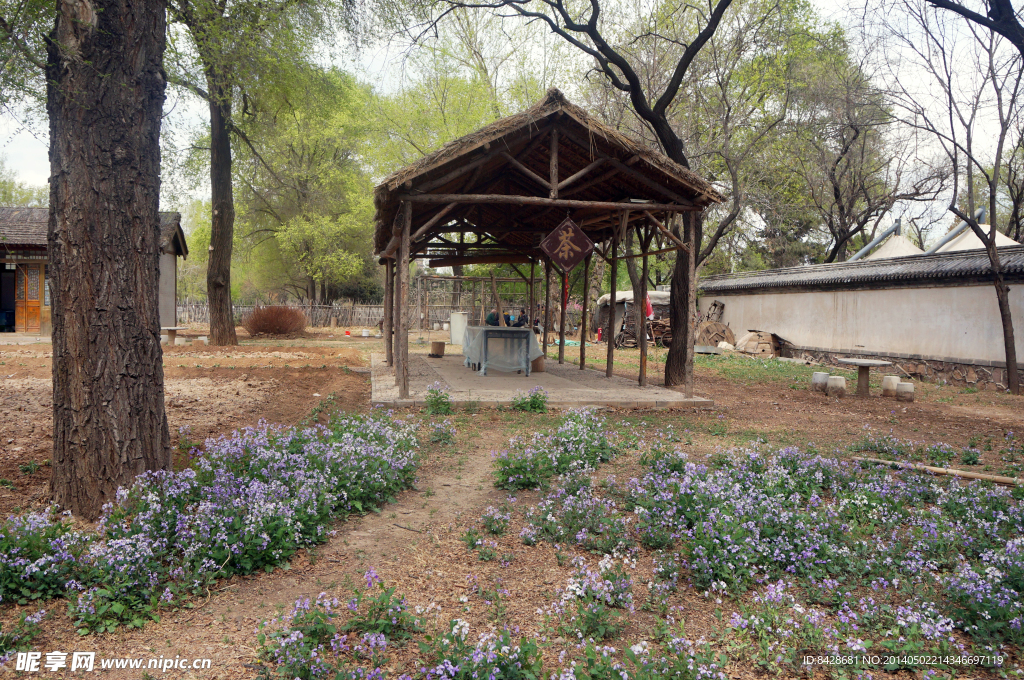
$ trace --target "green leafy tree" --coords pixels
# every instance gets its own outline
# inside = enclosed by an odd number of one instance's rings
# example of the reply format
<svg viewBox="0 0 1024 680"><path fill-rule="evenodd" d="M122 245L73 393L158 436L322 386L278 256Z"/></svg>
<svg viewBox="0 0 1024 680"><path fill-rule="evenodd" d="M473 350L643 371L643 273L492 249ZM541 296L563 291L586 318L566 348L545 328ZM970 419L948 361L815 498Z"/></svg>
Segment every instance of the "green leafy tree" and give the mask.
<svg viewBox="0 0 1024 680"><path fill-rule="evenodd" d="M234 240L235 205L233 187L233 135L248 144L236 118L242 116L267 92L277 89L305 65L320 36L333 33L333 18L339 14L339 6L325 0L318 2L233 0L170 0L167 5L170 27L168 70L170 81L206 101L210 114L209 140L212 216L207 285L211 324L210 337L213 345L237 345L231 301L231 269Z"/></svg>
<svg viewBox="0 0 1024 680"><path fill-rule="evenodd" d="M240 153L236 173L240 186L240 220L247 235L261 248L272 239L276 248L258 253L263 259L276 254L292 275L282 284L303 300L329 302L331 289L362 276L369 257L373 216L372 185L361 166L362 149L369 147L366 139L368 90L343 72L305 69L294 77L289 87L260 100L243 121L247 145Z"/></svg>
<svg viewBox="0 0 1024 680"><path fill-rule="evenodd" d="M47 207L49 195L48 187L33 186L18 180L14 171L6 167L4 158L0 155L0 206L11 207Z"/></svg>

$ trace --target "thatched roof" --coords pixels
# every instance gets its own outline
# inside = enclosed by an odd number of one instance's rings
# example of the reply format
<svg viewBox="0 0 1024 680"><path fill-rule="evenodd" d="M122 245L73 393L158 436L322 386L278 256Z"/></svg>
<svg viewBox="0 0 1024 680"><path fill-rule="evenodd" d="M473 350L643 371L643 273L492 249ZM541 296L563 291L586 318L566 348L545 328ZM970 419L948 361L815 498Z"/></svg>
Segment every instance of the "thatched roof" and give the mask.
<svg viewBox="0 0 1024 680"><path fill-rule="evenodd" d="M0 246L47 246L49 212L47 208L0 207ZM177 212L160 212L161 251L183 257L187 257L188 253L187 243L181 225L181 214Z"/></svg>
<svg viewBox="0 0 1024 680"><path fill-rule="evenodd" d="M656 204L679 203L671 197L683 198L699 207L724 200L712 185L689 170L603 124L566 99L560 91L552 88L540 102L518 114L504 118L451 142L435 152L385 178L374 192L376 212L375 251L383 252L391 240L401 194L500 194L547 197L547 191L498 153L505 152L538 177L548 179L551 156L549 143L542 143L556 120L560 131L558 157L560 182L583 169L603 155L627 165L632 172L616 172L610 161L565 189L565 196L574 200L615 202L646 201ZM570 210L549 207L483 203L459 205L438 224L446 231L486 231L511 248L531 249L569 213L597 243L610 236L612 223L592 209ZM414 203L413 233L440 211L442 205ZM471 163L480 167L438 185L422 188Z"/></svg>

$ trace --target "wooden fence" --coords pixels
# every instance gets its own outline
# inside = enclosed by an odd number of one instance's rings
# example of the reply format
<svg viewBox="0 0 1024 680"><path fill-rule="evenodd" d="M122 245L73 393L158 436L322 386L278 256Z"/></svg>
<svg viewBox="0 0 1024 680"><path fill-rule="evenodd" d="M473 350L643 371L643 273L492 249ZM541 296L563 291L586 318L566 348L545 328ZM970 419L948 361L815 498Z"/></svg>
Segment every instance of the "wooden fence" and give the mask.
<svg viewBox="0 0 1024 680"><path fill-rule="evenodd" d="M336 304L332 305L288 305L303 310L311 327L330 327L331 317L337 318L337 326L374 328L383 318L383 305ZM427 304L418 306L414 305L406 307L409 317L410 329L414 331L432 328L435 323L442 325L448 322L453 312L466 312L471 325L482 324L481 311L485 316L491 309L486 306L467 304L458 305L444 304ZM178 302L177 309L177 323L182 324L209 324L209 307L207 302ZM237 305L232 306L236 324L241 325L242 319L254 309L254 305ZM516 313L527 306L527 300L514 300L503 301L505 313ZM579 310L569 308L566 313L568 332L579 324L581 314ZM557 314L553 312L552 327L557 329L558 321Z"/></svg>

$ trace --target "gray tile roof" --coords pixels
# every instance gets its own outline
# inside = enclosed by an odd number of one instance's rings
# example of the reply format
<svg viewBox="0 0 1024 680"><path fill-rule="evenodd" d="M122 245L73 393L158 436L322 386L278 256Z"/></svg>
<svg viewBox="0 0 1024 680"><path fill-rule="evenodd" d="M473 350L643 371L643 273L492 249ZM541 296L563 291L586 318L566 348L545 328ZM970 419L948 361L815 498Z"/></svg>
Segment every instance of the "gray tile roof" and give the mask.
<svg viewBox="0 0 1024 680"><path fill-rule="evenodd" d="M0 246L47 246L48 218L49 212L47 208L0 207ZM187 256L188 250L184 235L180 228L181 216L179 212L160 212L161 249L167 252L175 251L179 255Z"/></svg>
<svg viewBox="0 0 1024 680"><path fill-rule="evenodd" d="M991 265L987 254L983 249L931 255L918 255L898 258L802 266L706 277L701 279L699 287L704 294L721 294L792 289L824 289L877 288L918 285L946 285L970 282L991 281ZM1000 259L1006 279L1024 281L1024 245L999 248Z"/></svg>

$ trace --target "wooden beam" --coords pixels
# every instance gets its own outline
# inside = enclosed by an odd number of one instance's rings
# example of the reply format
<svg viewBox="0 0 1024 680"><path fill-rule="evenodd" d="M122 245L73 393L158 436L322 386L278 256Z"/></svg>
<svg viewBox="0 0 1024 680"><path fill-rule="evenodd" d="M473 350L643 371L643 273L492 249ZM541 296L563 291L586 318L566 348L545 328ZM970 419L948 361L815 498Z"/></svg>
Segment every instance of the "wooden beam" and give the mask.
<svg viewBox="0 0 1024 680"><path fill-rule="evenodd" d="M663 234L678 245L680 250L681 249L688 251L690 248L674 235L665 227L663 223L658 220L648 211L644 209L643 213L660 231ZM660 251L664 253L669 251Z"/></svg>
<svg viewBox="0 0 1024 680"><path fill-rule="evenodd" d="M669 198L677 203L685 205L694 206L693 200L685 198L652 180L645 175L621 162L616 159L610 159L610 163L622 173L628 176L647 187Z"/></svg>
<svg viewBox="0 0 1024 680"><path fill-rule="evenodd" d="M451 203L444 207L427 222L416 231L411 237L411 241L416 241L442 220L450 212L460 204L457 203Z"/></svg>
<svg viewBox="0 0 1024 680"><path fill-rule="evenodd" d="M541 186L550 190L550 183L542 178L524 165L515 158L506 152L502 152L498 154L521 173Z"/></svg>
<svg viewBox="0 0 1024 680"><path fill-rule="evenodd" d="M566 198L569 196L579 193L608 180L617 175L619 171L614 167L601 175L579 186L570 189L562 194L562 198ZM603 162L604 162L604 159L599 159Z"/></svg>
<svg viewBox="0 0 1024 680"><path fill-rule="evenodd" d="M647 256L661 254L669 252L674 252L682 250L689 250L685 245L683 246L677 246L669 248L661 249L655 251L645 252L617 257L617 260L627 260L639 258Z"/></svg>
<svg viewBox="0 0 1024 680"><path fill-rule="evenodd" d="M603 158L599 158L582 169L556 185L557 190L561 191L563 189L571 185L602 165L607 161ZM557 198L557 196L552 196L552 198Z"/></svg>
<svg viewBox="0 0 1024 680"><path fill-rule="evenodd" d="M487 162L495 158L501 154L504 150L499 149L484 155L476 160L465 164L459 167L437 179L427 182L422 185L416 187L416 191L427 192L442 186L463 175L480 167Z"/></svg>
<svg viewBox="0 0 1024 680"><path fill-rule="evenodd" d="M551 132L550 139L550 148L549 189L550 189L549 198L554 199L558 199L558 179L559 175L558 160L559 127L554 127Z"/></svg>
<svg viewBox="0 0 1024 680"><path fill-rule="evenodd" d="M700 212L703 208L687 205L642 203L644 204L618 202L553 199L541 197L500 194L434 194L412 195L402 195L400 200L418 203L458 203L481 204L538 205L566 208L586 208L610 210L624 210L641 209L672 212Z"/></svg>
<svg viewBox="0 0 1024 680"><path fill-rule="evenodd" d="M526 264L530 262L530 255L498 254L493 255L488 255L465 257L450 257L434 259L429 261L430 266L435 268L440 267L446 267L456 265L514 263L519 263Z"/></svg>

